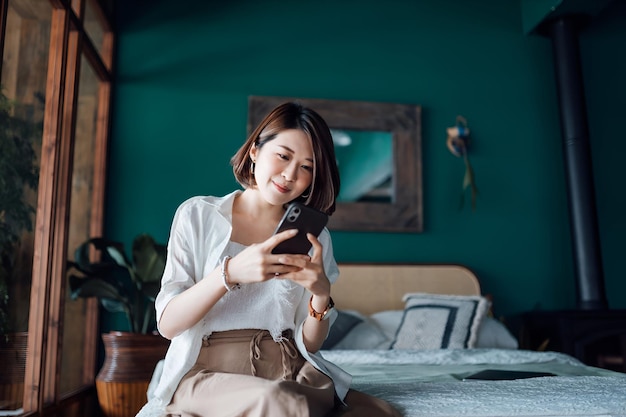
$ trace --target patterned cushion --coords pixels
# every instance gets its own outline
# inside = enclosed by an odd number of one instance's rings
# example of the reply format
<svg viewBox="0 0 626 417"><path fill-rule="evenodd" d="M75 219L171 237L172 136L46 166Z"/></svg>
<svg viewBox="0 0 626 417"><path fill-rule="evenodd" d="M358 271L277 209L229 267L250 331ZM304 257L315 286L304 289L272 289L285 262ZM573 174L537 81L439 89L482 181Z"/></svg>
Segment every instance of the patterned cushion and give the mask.
<svg viewBox="0 0 626 417"><path fill-rule="evenodd" d="M467 296L439 295L423 293L411 293L404 296L405 306L403 318L391 347L393 349L448 349L471 348L475 346L479 327L489 308L488 300L480 296Z"/></svg>

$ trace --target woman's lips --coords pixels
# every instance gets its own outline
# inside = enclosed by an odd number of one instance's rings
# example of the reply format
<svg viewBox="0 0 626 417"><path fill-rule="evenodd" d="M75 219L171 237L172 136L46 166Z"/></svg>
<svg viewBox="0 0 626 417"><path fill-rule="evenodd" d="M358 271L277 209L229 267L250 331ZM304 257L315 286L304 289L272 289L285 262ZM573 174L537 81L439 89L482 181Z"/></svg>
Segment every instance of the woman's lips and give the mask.
<svg viewBox="0 0 626 417"><path fill-rule="evenodd" d="M274 185L277 190L282 193L286 193L290 191L289 188L283 186L277 183L273 182Z"/></svg>

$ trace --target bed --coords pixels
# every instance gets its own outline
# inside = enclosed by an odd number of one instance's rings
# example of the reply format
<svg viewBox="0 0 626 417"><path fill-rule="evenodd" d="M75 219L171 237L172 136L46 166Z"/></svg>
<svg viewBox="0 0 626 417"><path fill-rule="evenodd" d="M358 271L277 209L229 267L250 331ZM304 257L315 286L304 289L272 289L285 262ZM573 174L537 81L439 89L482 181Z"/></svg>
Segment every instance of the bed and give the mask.
<svg viewBox="0 0 626 417"><path fill-rule="evenodd" d="M459 265L340 264L340 279L333 285L332 294L338 313L321 353L353 375L353 388L387 400L408 417L491 417L626 416L626 374L584 365L573 357L557 352L519 350L516 339L503 324L490 315L490 302L482 295L479 281L472 271ZM466 378L483 370L517 371L552 374L528 378L487 380ZM160 374L161 362L157 367L148 391L149 397ZM145 409L143 415L151 415Z"/></svg>
<svg viewBox="0 0 626 417"><path fill-rule="evenodd" d="M515 338L502 323L491 316L489 300L482 295L478 279L468 268L458 265L388 265L342 264L340 279L333 287L332 294L339 313L323 349L323 355L353 375L353 388L386 399L408 417L483 416L626 416L626 374L584 365L573 357L561 353L520 350ZM468 379L472 374L487 370L507 371L507 375L497 375L495 380ZM509 371L531 372L546 376L510 375Z"/></svg>

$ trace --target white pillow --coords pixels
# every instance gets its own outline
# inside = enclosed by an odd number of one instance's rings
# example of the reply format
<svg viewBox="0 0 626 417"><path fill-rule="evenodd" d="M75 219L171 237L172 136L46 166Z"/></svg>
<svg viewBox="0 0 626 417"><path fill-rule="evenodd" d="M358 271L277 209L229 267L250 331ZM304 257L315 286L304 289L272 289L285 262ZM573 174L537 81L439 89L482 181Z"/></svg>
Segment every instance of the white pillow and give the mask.
<svg viewBox="0 0 626 417"><path fill-rule="evenodd" d="M513 349L518 349L519 346L518 341L510 332L502 322L491 317L485 317L480 325L475 346L477 348L490 348Z"/></svg>
<svg viewBox="0 0 626 417"><path fill-rule="evenodd" d="M404 310L387 310L372 314L370 317L371 321L378 326L389 340L392 341L394 340L404 314Z"/></svg>
<svg viewBox="0 0 626 417"><path fill-rule="evenodd" d="M412 293L404 295L405 307L402 321L399 327L394 341L391 345L391 349L444 349L473 348L476 343L478 329L489 307L489 303L487 299L481 296L468 296L442 295L423 293Z"/></svg>

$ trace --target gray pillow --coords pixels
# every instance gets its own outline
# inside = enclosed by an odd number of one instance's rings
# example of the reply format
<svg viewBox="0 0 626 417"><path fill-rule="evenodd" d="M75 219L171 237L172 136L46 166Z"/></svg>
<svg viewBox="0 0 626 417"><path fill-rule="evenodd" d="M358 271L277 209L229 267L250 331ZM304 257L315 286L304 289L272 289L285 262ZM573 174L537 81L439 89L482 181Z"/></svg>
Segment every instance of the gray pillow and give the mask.
<svg viewBox="0 0 626 417"><path fill-rule="evenodd" d="M334 348L336 344L340 342L354 327L363 321L363 319L357 315L346 311L337 310L338 315L331 327L328 335L321 348L321 349L328 350Z"/></svg>

